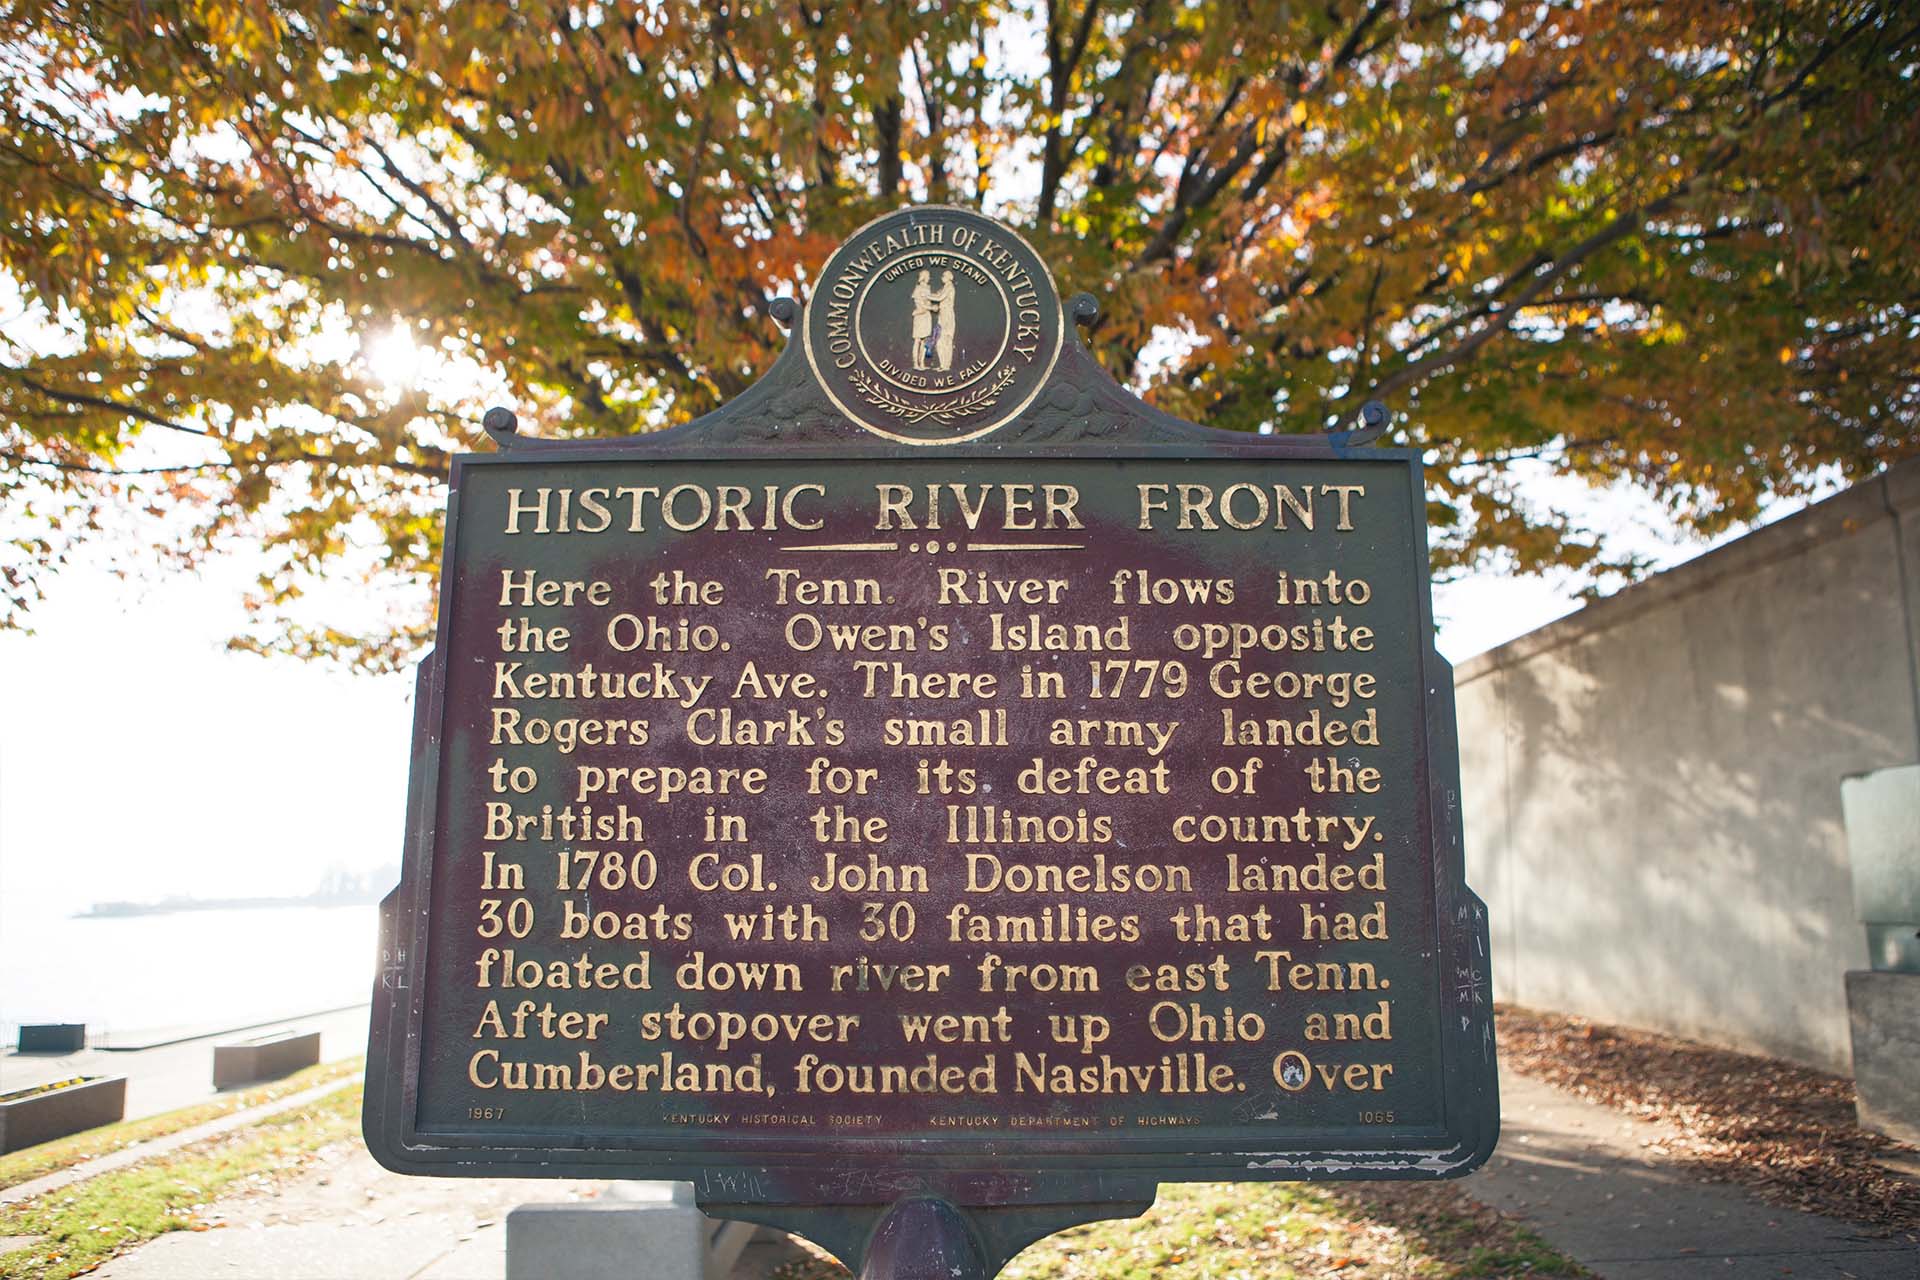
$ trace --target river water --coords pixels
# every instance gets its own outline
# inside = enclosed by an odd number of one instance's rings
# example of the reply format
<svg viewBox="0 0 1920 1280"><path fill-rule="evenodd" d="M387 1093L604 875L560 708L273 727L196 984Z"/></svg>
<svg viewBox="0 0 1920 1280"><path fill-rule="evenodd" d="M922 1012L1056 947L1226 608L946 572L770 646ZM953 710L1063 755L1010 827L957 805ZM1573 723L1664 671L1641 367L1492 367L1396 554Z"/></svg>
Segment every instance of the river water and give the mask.
<svg viewBox="0 0 1920 1280"><path fill-rule="evenodd" d="M354 1004L368 1000L377 961L377 907L363 905L197 911L116 918L75 918L67 915L0 909L0 1029L9 1047L20 1022L86 1022L92 1035L132 1044L154 1030L239 1026Z"/></svg>

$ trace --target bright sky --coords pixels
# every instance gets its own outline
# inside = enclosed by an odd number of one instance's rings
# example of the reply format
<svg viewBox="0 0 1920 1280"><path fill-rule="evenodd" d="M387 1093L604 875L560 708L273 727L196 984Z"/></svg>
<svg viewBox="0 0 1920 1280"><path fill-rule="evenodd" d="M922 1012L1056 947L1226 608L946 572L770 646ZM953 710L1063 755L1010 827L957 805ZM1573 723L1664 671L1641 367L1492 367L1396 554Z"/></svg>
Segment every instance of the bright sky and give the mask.
<svg viewBox="0 0 1920 1280"><path fill-rule="evenodd" d="M330 866L361 870L399 861L409 747L411 679L354 677L312 665L226 653L221 646L241 621L240 595L248 575L230 562L201 577L175 573L142 586L113 578L99 555L56 580L32 635L0 634L0 904L64 911L101 899L143 900L179 893L215 896L308 891Z"/></svg>

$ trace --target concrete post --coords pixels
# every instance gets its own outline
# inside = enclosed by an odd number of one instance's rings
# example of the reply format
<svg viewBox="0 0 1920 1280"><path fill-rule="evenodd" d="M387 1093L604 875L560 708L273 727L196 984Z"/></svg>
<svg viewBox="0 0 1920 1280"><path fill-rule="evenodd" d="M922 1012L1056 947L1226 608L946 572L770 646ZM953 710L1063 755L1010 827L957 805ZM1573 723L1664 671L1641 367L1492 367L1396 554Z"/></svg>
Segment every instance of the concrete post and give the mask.
<svg viewBox="0 0 1920 1280"><path fill-rule="evenodd" d="M755 1230L750 1225L710 1220L694 1206L690 1184L668 1182L616 1182L597 1201L522 1205L509 1212L506 1225L506 1280L709 1280L711 1271L723 1276Z"/></svg>
<svg viewBox="0 0 1920 1280"><path fill-rule="evenodd" d="M1920 1143L1920 1018L1920 765L1881 770L1843 780L1842 794L1856 905L1868 939L1872 969L1845 974L1859 1121L1863 1127L1909 1143Z"/></svg>

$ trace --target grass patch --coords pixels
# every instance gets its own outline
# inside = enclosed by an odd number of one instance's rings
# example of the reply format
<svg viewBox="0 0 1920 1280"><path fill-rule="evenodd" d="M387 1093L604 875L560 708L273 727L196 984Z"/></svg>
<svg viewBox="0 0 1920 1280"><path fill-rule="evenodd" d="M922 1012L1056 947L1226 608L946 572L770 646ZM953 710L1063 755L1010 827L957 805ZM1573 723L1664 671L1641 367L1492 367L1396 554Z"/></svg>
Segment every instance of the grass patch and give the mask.
<svg viewBox="0 0 1920 1280"><path fill-rule="evenodd" d="M363 1056L339 1062L315 1065L282 1079L221 1096L193 1106L132 1121L103 1126L41 1144L0 1157L0 1189L14 1186L91 1158L117 1151L133 1144L162 1137L332 1081L360 1074L364 1067Z"/></svg>
<svg viewBox="0 0 1920 1280"><path fill-rule="evenodd" d="M1381 1228L1412 1243L1419 1255L1432 1261L1432 1269L1412 1271L1408 1274L1463 1280L1504 1280L1509 1277L1588 1278L1591 1273L1515 1220L1472 1199L1460 1183L1351 1183L1328 1193L1340 1212L1353 1220Z"/></svg>
<svg viewBox="0 0 1920 1280"><path fill-rule="evenodd" d="M112 1172L105 1173L0 1210L0 1236L39 1236L33 1244L0 1255L0 1280L68 1280L93 1269L115 1255L171 1231L208 1229L199 1212L237 1184L262 1187L301 1172L321 1149L357 1136L363 1089L356 1083L311 1104L269 1116L261 1121Z"/></svg>
<svg viewBox="0 0 1920 1280"><path fill-rule="evenodd" d="M1589 1273L1513 1222L1471 1200L1450 1184L1378 1184L1329 1188L1299 1183L1163 1184L1155 1206L1143 1218L1093 1223L1054 1235L1023 1250L1001 1274L1007 1280L1301 1280L1311 1277L1392 1277L1396 1280L1504 1280L1515 1277L1585 1278ZM775 1269L769 1280L846 1280L848 1273L837 1263L820 1255Z"/></svg>

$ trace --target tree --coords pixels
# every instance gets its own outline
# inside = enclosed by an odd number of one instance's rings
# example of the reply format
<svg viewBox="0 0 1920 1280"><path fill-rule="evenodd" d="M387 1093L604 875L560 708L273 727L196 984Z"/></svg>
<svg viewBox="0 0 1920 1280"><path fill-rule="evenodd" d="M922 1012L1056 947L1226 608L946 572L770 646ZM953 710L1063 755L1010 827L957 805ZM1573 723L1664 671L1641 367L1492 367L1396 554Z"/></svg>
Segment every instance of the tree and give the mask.
<svg viewBox="0 0 1920 1280"><path fill-rule="evenodd" d="M169 546L185 558L243 534L272 550L247 645L392 665L421 642L448 454L476 446L483 399L503 396L542 434L636 432L688 419L743 389L784 341L767 313L859 222L909 199L980 205L1023 228L1063 281L1103 298L1092 342L1109 369L1171 411L1236 430L1319 431L1379 395L1399 413L1398 438L1431 451L1437 564L1632 568L1568 520L1517 495L1502 464L1527 456L1597 482L1636 477L1703 532L1752 516L1763 497L1800 491L1819 467L1858 477L1916 451L1920 15L1902 4L1564 0L1518 5L1442 0L1310 3L1078 0L1043 3L444 3L264 0L1 0L1 254L35 338L10 341L0 375L0 497L13 543L0 622L18 626L59 557L109 509L138 501L172 515ZM398 617L359 632L301 625L299 596L315 574L342 566L420 586ZM397 331L467 374L467 388L386 386L366 357Z"/></svg>

